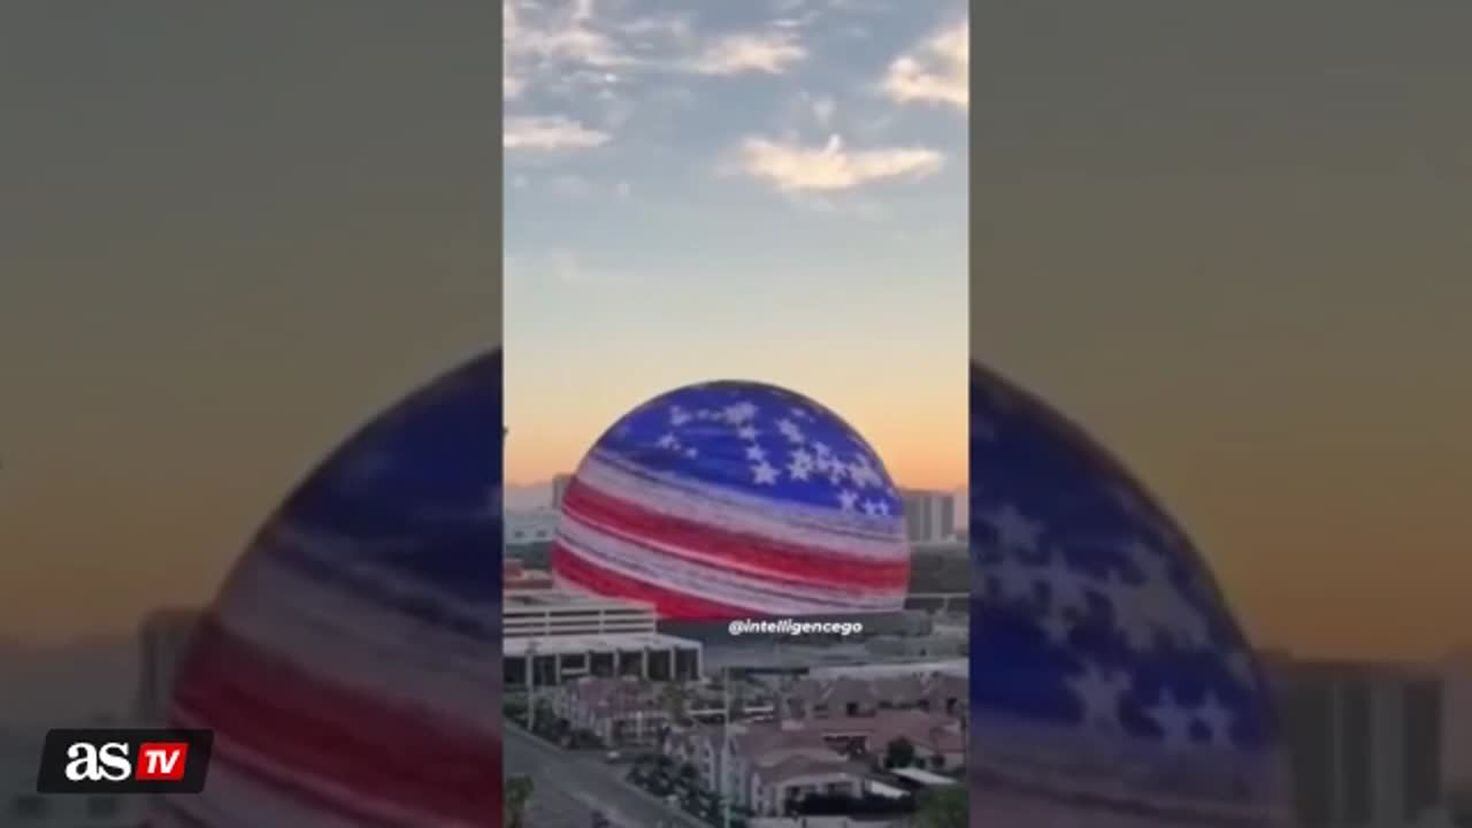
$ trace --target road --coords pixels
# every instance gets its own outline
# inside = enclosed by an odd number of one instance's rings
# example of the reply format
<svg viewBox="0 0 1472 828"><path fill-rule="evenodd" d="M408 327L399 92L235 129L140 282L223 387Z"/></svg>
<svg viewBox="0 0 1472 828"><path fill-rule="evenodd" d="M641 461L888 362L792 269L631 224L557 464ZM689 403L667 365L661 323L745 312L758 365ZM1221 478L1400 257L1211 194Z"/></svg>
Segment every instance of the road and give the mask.
<svg viewBox="0 0 1472 828"><path fill-rule="evenodd" d="M520 728L508 724L504 731L505 767L507 776L530 775L534 786L527 822L529 828L589 828L594 810L602 811L617 828L651 828L664 824L679 828L704 828L702 823L634 788L622 779L627 766L607 764L597 755L562 750L530 735Z"/></svg>

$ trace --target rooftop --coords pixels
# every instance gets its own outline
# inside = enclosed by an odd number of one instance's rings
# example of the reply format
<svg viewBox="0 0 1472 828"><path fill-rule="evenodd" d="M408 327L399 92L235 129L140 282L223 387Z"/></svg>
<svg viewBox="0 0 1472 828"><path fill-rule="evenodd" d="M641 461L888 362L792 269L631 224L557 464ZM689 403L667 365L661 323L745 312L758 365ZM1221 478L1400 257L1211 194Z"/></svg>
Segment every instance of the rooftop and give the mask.
<svg viewBox="0 0 1472 828"><path fill-rule="evenodd" d="M698 642L657 633L610 633L597 635L558 635L535 638L508 638L503 641L503 656L512 658L523 657L534 647L536 655L576 654L594 652L638 651L646 649L666 650L671 648L694 649L700 646Z"/></svg>
<svg viewBox="0 0 1472 828"><path fill-rule="evenodd" d="M868 678L891 677L936 673L963 678L969 678L969 661L965 658L923 661L905 661L837 666L816 666L809 672L813 678L832 679L841 677L870 679Z"/></svg>
<svg viewBox="0 0 1472 828"><path fill-rule="evenodd" d="M957 784L955 779L917 768L897 768L890 771L893 775L926 786L947 786Z"/></svg>
<svg viewBox="0 0 1472 828"><path fill-rule="evenodd" d="M504 592L505 611L584 610L589 611L606 610L639 611L654 612L654 605L621 599L610 598L559 589L541 589L521 590L509 589Z"/></svg>

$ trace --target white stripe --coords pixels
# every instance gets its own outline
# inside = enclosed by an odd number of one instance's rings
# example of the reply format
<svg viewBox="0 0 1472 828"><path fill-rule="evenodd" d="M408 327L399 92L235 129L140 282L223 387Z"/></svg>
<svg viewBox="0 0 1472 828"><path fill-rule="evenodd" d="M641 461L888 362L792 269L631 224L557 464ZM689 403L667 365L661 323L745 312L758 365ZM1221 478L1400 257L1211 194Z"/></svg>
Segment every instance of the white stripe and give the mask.
<svg viewBox="0 0 1472 828"><path fill-rule="evenodd" d="M681 560L653 549L610 536L567 515L559 528L558 539L566 550L597 568L605 568L631 579L689 595L698 599L744 608L763 614L810 614L895 611L902 608L906 589L899 587L887 593L860 595L849 585L838 583L831 588L774 585L770 579L748 577L730 571Z"/></svg>
<svg viewBox="0 0 1472 828"><path fill-rule="evenodd" d="M236 764L273 778L283 778L332 802L351 803L354 812L369 812L377 818L394 824L460 826L474 824L430 820L427 814L408 810L394 803L374 796L372 792L350 789L300 770L284 766L269 757L247 749L217 730L213 738L212 759L204 790L200 795L171 797L171 804L213 826L307 826L327 828L356 828L360 823L326 806L305 802L236 770ZM207 727L183 711L176 711L176 716L185 727ZM228 757L228 761L217 761L216 757Z"/></svg>
<svg viewBox="0 0 1472 828"><path fill-rule="evenodd" d="M610 522L594 520L576 509L565 509L560 534L573 538L586 545L596 543L591 533L616 540L621 539L632 548L641 548L652 554L708 568L723 576L736 577L740 575L749 576L751 583L790 593L803 593L803 578L774 567L769 567L723 555L709 553L701 549L667 542L644 533L631 532ZM878 596L890 595L903 586L877 587L868 585L835 583L832 573L842 571L844 563L840 561L812 561L828 568L827 581L806 581L806 588L816 594L825 594L838 587L845 593L864 592ZM794 553L790 556L794 561L807 558L803 553ZM842 554L829 551L828 555L839 558Z"/></svg>
<svg viewBox="0 0 1472 828"><path fill-rule="evenodd" d="M501 680L500 646L470 639L366 601L356 594L324 585L260 554L241 567L218 601L219 622L228 632L292 662L308 672L385 701L433 711L478 731L497 731L500 713L497 701Z"/></svg>
<svg viewBox="0 0 1472 828"><path fill-rule="evenodd" d="M908 557L909 550L899 517L881 518L796 503L783 503L688 480L669 474L639 469L605 452L593 451L585 458L576 475L577 480L608 496L637 503L649 511L662 515L697 522L706 526L877 561L891 561Z"/></svg>

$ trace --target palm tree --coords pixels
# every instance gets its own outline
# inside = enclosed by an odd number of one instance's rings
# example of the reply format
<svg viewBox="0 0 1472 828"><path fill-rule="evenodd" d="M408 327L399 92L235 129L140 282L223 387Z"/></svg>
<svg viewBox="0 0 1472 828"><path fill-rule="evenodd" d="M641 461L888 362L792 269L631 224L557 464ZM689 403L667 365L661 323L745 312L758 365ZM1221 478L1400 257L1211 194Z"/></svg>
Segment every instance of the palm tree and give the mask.
<svg viewBox="0 0 1472 828"><path fill-rule="evenodd" d="M526 810L534 789L534 784L530 776L519 775L511 777L506 781L504 802L505 808L505 822L508 828L524 828Z"/></svg>

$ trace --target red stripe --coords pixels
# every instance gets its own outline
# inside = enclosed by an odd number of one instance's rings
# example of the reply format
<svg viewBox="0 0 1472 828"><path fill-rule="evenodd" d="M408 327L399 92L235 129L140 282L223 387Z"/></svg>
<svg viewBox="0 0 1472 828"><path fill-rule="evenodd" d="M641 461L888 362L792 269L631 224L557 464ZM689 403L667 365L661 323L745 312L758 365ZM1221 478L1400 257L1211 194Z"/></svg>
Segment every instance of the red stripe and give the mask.
<svg viewBox="0 0 1472 828"><path fill-rule="evenodd" d="M274 759L288 775L325 780L344 789L390 802L406 811L424 813L438 819L495 825L501 808L501 752L498 738L473 734L464 726L411 707L377 700L307 671L226 631L212 612L201 624L180 669L174 704L200 717L200 724L244 749ZM267 780L296 788L297 793L322 798L287 778ZM495 706L499 688L486 687L486 704ZM261 775L246 765L241 771Z"/></svg>
<svg viewBox="0 0 1472 828"><path fill-rule="evenodd" d="M600 595L619 597L655 604L658 617L691 620L725 620L735 618L760 617L767 614L761 610L718 603L628 577L589 563L568 549L560 542L554 542L551 552L551 563L554 571L559 578Z"/></svg>
<svg viewBox="0 0 1472 828"><path fill-rule="evenodd" d="M794 585L831 587L837 584L854 589L884 592L903 591L908 587L910 564L907 556L896 561L875 561L808 546L785 544L754 534L716 528L684 518L655 513L625 499L610 495L574 478L565 495L562 509L582 522L639 544L658 544L661 552L689 560L702 560L681 550L697 550L705 557L713 557L732 565L731 569Z"/></svg>

